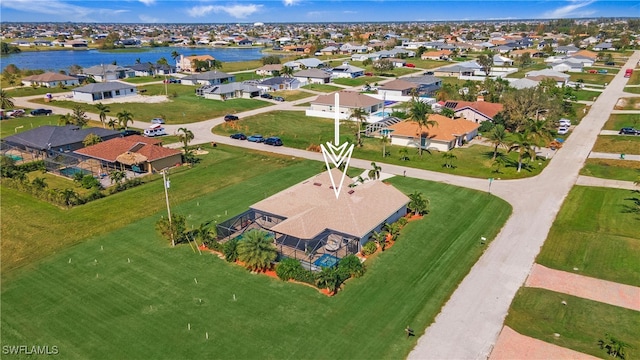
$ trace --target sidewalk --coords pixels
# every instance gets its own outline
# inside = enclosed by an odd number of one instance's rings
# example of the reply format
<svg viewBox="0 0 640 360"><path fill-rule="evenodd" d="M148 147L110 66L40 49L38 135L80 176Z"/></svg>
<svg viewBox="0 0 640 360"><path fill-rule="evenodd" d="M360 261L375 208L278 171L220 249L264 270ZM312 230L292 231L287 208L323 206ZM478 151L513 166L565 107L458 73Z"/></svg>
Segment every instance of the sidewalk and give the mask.
<svg viewBox="0 0 640 360"><path fill-rule="evenodd" d="M607 179L594 177L584 176L579 176L576 182L576 185L584 186L599 187L603 187L623 189L634 190L640 190L640 186L635 184L631 181L627 181Z"/></svg>
<svg viewBox="0 0 640 360"><path fill-rule="evenodd" d="M600 159L622 159L621 156L622 154L611 153L591 152L590 151L589 158ZM624 160L636 161L640 161L640 155L630 154L624 154Z"/></svg>

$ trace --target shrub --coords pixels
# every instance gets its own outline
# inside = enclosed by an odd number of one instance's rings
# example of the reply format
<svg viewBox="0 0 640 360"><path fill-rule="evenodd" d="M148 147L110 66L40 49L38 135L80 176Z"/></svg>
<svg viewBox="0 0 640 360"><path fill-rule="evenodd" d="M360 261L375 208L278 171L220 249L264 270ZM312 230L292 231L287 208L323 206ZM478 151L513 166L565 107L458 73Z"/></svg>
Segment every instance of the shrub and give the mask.
<svg viewBox="0 0 640 360"><path fill-rule="evenodd" d="M377 247L375 243L373 242L367 242L362 248L362 252L365 256L373 254L377 249Z"/></svg>
<svg viewBox="0 0 640 360"><path fill-rule="evenodd" d="M224 244L223 249L223 253L227 262L234 262L237 260L238 256L237 246L239 241L236 239L231 239Z"/></svg>
<svg viewBox="0 0 640 360"><path fill-rule="evenodd" d="M400 227L401 227L405 226L408 222L408 219L404 217L402 217L396 221Z"/></svg>
<svg viewBox="0 0 640 360"><path fill-rule="evenodd" d="M291 258L286 258L277 265L275 270L277 275L281 280L286 281L290 279L294 279L297 273L305 271L299 261L295 259Z"/></svg>
<svg viewBox="0 0 640 360"><path fill-rule="evenodd" d="M315 285L316 278L316 274L314 272L305 269L301 266L296 272L293 279L300 282L311 284Z"/></svg>
<svg viewBox="0 0 640 360"><path fill-rule="evenodd" d="M338 271L340 275L342 281L343 281L351 277L357 278L362 276L366 270L364 265L357 256L351 254L341 259L338 265Z"/></svg>
<svg viewBox="0 0 640 360"><path fill-rule="evenodd" d="M80 181L81 185L84 189L98 188L102 187L100 181L91 175L84 175Z"/></svg>

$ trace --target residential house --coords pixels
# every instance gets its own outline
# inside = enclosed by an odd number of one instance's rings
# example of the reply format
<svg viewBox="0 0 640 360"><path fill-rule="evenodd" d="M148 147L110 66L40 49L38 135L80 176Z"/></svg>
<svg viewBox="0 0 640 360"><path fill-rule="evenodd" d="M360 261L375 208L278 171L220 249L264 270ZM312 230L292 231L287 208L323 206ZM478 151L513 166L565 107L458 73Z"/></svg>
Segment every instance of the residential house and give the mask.
<svg viewBox="0 0 640 360"><path fill-rule="evenodd" d="M503 104L497 103L493 103L484 101L482 96L479 96L477 101L474 102L453 100L444 102L443 106L452 109L455 113L455 117L465 119L476 123L480 123L487 120L492 121L495 116L504 109Z"/></svg>
<svg viewBox="0 0 640 360"><path fill-rule="evenodd" d="M293 74L293 77L299 80L302 85L303 86L307 84L325 84L330 83L331 79L331 73L324 70L318 69L308 69L302 70L297 72Z"/></svg>
<svg viewBox="0 0 640 360"><path fill-rule="evenodd" d="M88 44L86 40L82 39L78 39L74 40L65 41L62 45L66 48L79 49L86 49L88 48Z"/></svg>
<svg viewBox="0 0 640 360"><path fill-rule="evenodd" d="M555 50L556 53L561 54L571 55L579 51L580 50L578 47L571 45L567 45L569 46L558 46Z"/></svg>
<svg viewBox="0 0 640 360"><path fill-rule="evenodd" d="M244 46L249 47L253 45L253 41L250 40L246 38L244 38L240 40L235 43L239 46Z"/></svg>
<svg viewBox="0 0 640 360"><path fill-rule="evenodd" d="M48 87L50 88L60 86L76 86L80 84L78 78L58 73L50 72L46 72L46 73L28 76L22 79L22 84L26 86L35 86Z"/></svg>
<svg viewBox="0 0 640 360"><path fill-rule="evenodd" d="M366 53L368 49L367 46L363 46L355 45L348 43L346 43L341 46L339 50L341 54L344 54L349 55L355 53Z"/></svg>
<svg viewBox="0 0 640 360"><path fill-rule="evenodd" d="M545 55L545 53L541 51L534 49L518 49L520 50L515 50L510 53L510 56L517 58L521 57L524 53L529 53L531 58L543 58Z"/></svg>
<svg viewBox="0 0 640 360"><path fill-rule="evenodd" d="M506 66L513 66L514 62L513 60L507 57L505 57L501 56L497 54L493 56L493 65L501 67Z"/></svg>
<svg viewBox="0 0 640 360"><path fill-rule="evenodd" d="M90 134L94 134L100 137L104 141L121 136L121 132L97 127L81 128L75 125L58 126L48 125L44 125L17 134L8 136L2 139L2 142L17 148L34 153L40 154L44 156L48 156L50 150L62 152L70 152L84 147L83 140Z"/></svg>
<svg viewBox="0 0 640 360"><path fill-rule="evenodd" d="M544 69L542 70L532 71L525 73L525 78L536 81L541 81L547 79L552 79L557 82L557 86L562 86L567 85L570 77L571 76L560 72L549 69Z"/></svg>
<svg viewBox="0 0 640 360"><path fill-rule="evenodd" d="M396 79L385 83L378 86L378 95L382 95L386 99L391 99L395 97L406 96L410 96L414 94L418 94L419 85L413 82L411 82L401 79Z"/></svg>
<svg viewBox="0 0 640 360"><path fill-rule="evenodd" d="M381 59L380 55L376 53L356 53L351 55L351 61L359 61L361 62L366 60L377 61Z"/></svg>
<svg viewBox="0 0 640 360"><path fill-rule="evenodd" d="M420 127L418 123L414 121L403 121L392 125L388 127L390 131L391 144L395 145L441 151L445 152L460 146L470 141L478 135L479 124L461 118L453 119L437 114L431 114L428 119L434 121L438 124L431 127Z"/></svg>
<svg viewBox="0 0 640 360"><path fill-rule="evenodd" d="M338 47L334 46L328 46L324 48L318 51L323 55L333 55L338 53L339 49Z"/></svg>
<svg viewBox="0 0 640 360"><path fill-rule="evenodd" d="M594 45L592 49L595 51L615 51L617 50L614 45L610 42L604 42Z"/></svg>
<svg viewBox="0 0 640 360"><path fill-rule="evenodd" d="M92 102L137 95L137 89L135 85L113 81L115 82L94 83L73 89L72 94L74 100L77 101Z"/></svg>
<svg viewBox="0 0 640 360"><path fill-rule="evenodd" d="M368 114L372 114L382 109L384 105L384 100L356 92L344 90L339 92L339 106L338 111L340 119L349 119L354 109L361 108ZM324 95L320 95L310 103L310 108L306 112L306 116L312 116L328 118L335 118L335 94L328 94Z"/></svg>
<svg viewBox="0 0 640 360"><path fill-rule="evenodd" d="M431 51L425 52L421 55L421 59L424 60L449 60L452 55L452 51L448 50L439 50L435 51Z"/></svg>
<svg viewBox="0 0 640 360"><path fill-rule="evenodd" d="M539 81L537 81L525 78L514 79L506 78L506 80L510 81L509 85L514 88L519 90L521 89L538 87Z"/></svg>
<svg viewBox="0 0 640 360"><path fill-rule="evenodd" d="M181 84L186 85L217 85L225 83L230 83L235 81L235 75L229 74L219 71L210 71L202 73L195 73L181 78Z"/></svg>
<svg viewBox="0 0 640 360"><path fill-rule="evenodd" d="M418 93L421 95L426 95L431 96L435 94L442 86L442 80L434 76L430 75L423 75L421 76L417 76L403 77L402 80L413 83L418 85Z"/></svg>
<svg viewBox="0 0 640 360"><path fill-rule="evenodd" d="M163 147L160 144L162 140L145 137L138 135L114 138L80 149L73 151L77 154L89 159L94 159L100 161L106 168L119 168L125 170L129 170L139 173L148 173L159 172L166 168L182 164L182 151Z"/></svg>
<svg viewBox="0 0 640 360"><path fill-rule="evenodd" d="M210 64L215 60L213 56L207 55L201 55L187 56L181 55L177 60L176 66L178 71L189 72L196 72L200 70L194 67L197 61L203 62L207 62Z"/></svg>
<svg viewBox="0 0 640 360"><path fill-rule="evenodd" d="M267 92L283 90L293 90L297 89L302 86L302 85L299 79L292 77L286 77L278 76L276 77L268 78L261 81L256 84L257 87Z"/></svg>
<svg viewBox="0 0 640 360"><path fill-rule="evenodd" d="M369 241L374 232L380 232L385 224L393 223L407 214L407 205L410 199L394 187L377 180L372 180L350 187L352 181L347 178L336 197L333 179L343 179L343 174L337 169L331 169L331 178L328 172L323 172L250 206L249 210L216 226L219 239L232 239L247 230L255 228L266 230L272 234L277 250L282 256L300 260L306 268L318 271L327 264L322 262L327 258L337 260L350 254L355 254L361 251L363 245Z"/></svg>
<svg viewBox="0 0 640 360"><path fill-rule="evenodd" d="M349 64L346 62L341 65L337 66L330 70L332 74L332 78L355 78L364 75L364 69Z"/></svg>
<svg viewBox="0 0 640 360"><path fill-rule="evenodd" d="M220 100L227 100L235 98L245 98L247 99L259 96L262 90L255 85L248 83L242 83L234 82L232 83L228 83L216 85L204 85L196 90L196 95L201 96L207 99Z"/></svg>
<svg viewBox="0 0 640 360"><path fill-rule="evenodd" d="M169 65L164 65L148 63L141 63L132 65L126 67L134 71L135 76L147 76L166 75L175 74L176 68Z"/></svg>
<svg viewBox="0 0 640 360"><path fill-rule="evenodd" d="M294 70L317 68L321 68L325 66L324 62L316 58L302 58L304 59L299 59L287 62L282 65L291 68Z"/></svg>
<svg viewBox="0 0 640 360"><path fill-rule="evenodd" d="M403 67L407 64L406 60L397 58L387 58L394 66L395 67Z"/></svg>
<svg viewBox="0 0 640 360"><path fill-rule="evenodd" d="M82 73L92 78L97 82L104 82L117 80L131 77L135 77L135 71L129 68L116 65L108 64L104 64L102 65L98 65L83 69Z"/></svg>
<svg viewBox="0 0 640 360"><path fill-rule="evenodd" d="M256 73L257 75L266 76L275 76L275 74L280 73L282 70L283 65L281 64L268 64L256 69Z"/></svg>
<svg viewBox="0 0 640 360"><path fill-rule="evenodd" d="M439 76L453 77L466 76L473 76L476 72L481 70L483 68L474 60L459 63L434 69L434 75Z"/></svg>

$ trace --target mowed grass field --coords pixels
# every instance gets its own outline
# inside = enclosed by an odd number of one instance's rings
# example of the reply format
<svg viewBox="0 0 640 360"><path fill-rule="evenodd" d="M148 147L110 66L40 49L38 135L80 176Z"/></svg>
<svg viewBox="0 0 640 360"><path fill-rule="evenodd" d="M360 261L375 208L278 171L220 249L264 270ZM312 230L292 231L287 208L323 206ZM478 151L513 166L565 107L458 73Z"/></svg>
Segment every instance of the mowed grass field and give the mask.
<svg viewBox="0 0 640 360"><path fill-rule="evenodd" d="M627 359L636 359L640 349L640 337L636 336L640 333L640 312L547 290L534 288L521 288L516 295L504 324L520 333L540 340L601 358L610 358L605 350L599 348L598 340L606 340L605 334L608 333L627 344ZM563 305L561 301L565 301L568 305ZM556 332L560 337L553 336Z"/></svg>
<svg viewBox="0 0 640 360"><path fill-rule="evenodd" d="M202 98L195 95L196 86L176 84L167 84L168 93L178 95L166 102L158 103L116 103L108 104L110 111L107 115L115 118L119 112L126 110L132 113L134 120L143 121L149 121L153 118L164 116L168 124L184 124L198 122L213 118L273 105L266 101L254 99L232 99L224 101L211 100ZM79 105L86 113L98 113L94 105L65 100L52 102L52 105L70 109ZM146 90L144 94L150 96L165 95L165 84L154 84L139 87L137 91ZM42 104L46 107L44 100L33 100Z"/></svg>
<svg viewBox="0 0 640 360"><path fill-rule="evenodd" d="M618 131L624 127L636 127L640 126L640 114L612 114L604 125L603 129L608 130L614 130Z"/></svg>
<svg viewBox="0 0 640 360"><path fill-rule="evenodd" d="M37 223L44 229L66 221L65 228L87 228L116 218L119 223L110 229L49 252L52 256L14 271L10 279L2 282L2 345L23 344L48 344L58 346L61 357L68 359L152 358L157 359L197 358L259 358L263 359L302 358L334 359L405 358L419 337L407 339L403 329L410 324L419 336L487 246L479 243L480 236L494 238L512 210L506 202L485 193L402 177L389 180L403 192L422 191L431 201L431 213L423 219L408 223L394 247L365 262L369 269L364 277L348 281L344 290L330 298L309 287L250 273L211 254L198 255L187 244L173 248L155 233L154 224L165 213L161 183L152 185L154 194L126 192L119 198L103 199L119 205L118 210L96 205L96 209L79 208L77 213L48 208L50 218L28 221L16 218L12 225L32 226ZM242 161L242 153L229 151L226 161L236 163L231 169L226 162L210 164L202 176L188 171L181 177L171 176L172 212L186 215L188 226L211 220L221 221L246 209L249 205L318 171L318 163L303 161L290 163L285 167L273 165L285 160L251 156L253 167ZM32 237L42 242L56 242L66 235L58 229ZM7 197L17 205L21 194L3 189L3 202ZM90 209L93 216L85 221L67 221ZM43 206L26 201L22 215ZM142 216L131 217L132 211L140 211ZM210 176L223 173L222 179Z"/></svg>
<svg viewBox="0 0 640 360"><path fill-rule="evenodd" d="M532 163L527 157L523 162L523 168L521 172L517 173L517 154L513 152L507 154L507 164L501 168L499 174L492 165L493 148L480 145L475 145L465 148L456 148L451 151L457 158L453 160L454 168L443 167L445 161L441 152L435 151L431 153L424 151L421 158L416 148L409 148L408 161L400 160L403 156L400 152L403 147L386 144L385 150L389 152L389 156L382 157L383 146L380 138L363 138L363 147L358 147L354 149L353 157L398 165L480 178L494 178L509 179L530 177L539 174L548 163L543 157ZM304 111L274 111L245 118L233 123L225 123L214 128L213 132L217 134L228 135L238 132L242 132L246 134L261 134L266 137L271 136L277 136L281 137L285 146L303 149L307 149L311 145L319 145L332 140L334 135L333 123L332 119L305 116ZM356 142L354 123L346 121L341 124L341 141ZM505 153L504 148L499 151Z"/></svg>
<svg viewBox="0 0 640 360"><path fill-rule="evenodd" d="M628 181L636 181L640 180L640 162L635 161L602 159L586 159L585 165L580 172L581 175L590 176L601 178Z"/></svg>
<svg viewBox="0 0 640 360"><path fill-rule="evenodd" d="M537 263L552 268L629 285L640 286L640 261L638 257L640 250L640 236L638 229L640 215L626 212L627 206L633 205L629 199L639 195L629 190L575 186L568 195L550 231L547 239L537 258Z"/></svg>
<svg viewBox="0 0 640 360"><path fill-rule="evenodd" d="M640 136L628 135L623 136L617 135L599 135L593 148L593 152L600 152L624 154L640 154Z"/></svg>

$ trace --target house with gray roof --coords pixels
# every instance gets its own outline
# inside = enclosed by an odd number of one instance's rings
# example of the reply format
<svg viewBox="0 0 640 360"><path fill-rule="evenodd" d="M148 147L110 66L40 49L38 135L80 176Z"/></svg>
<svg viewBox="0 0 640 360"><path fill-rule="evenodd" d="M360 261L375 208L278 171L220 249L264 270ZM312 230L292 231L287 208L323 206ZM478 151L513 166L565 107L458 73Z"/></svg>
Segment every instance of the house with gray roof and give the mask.
<svg viewBox="0 0 640 360"><path fill-rule="evenodd" d="M186 85L217 85L225 83L230 83L235 81L235 77L234 75L219 71L207 71L207 72L191 74L181 78L181 84Z"/></svg>
<svg viewBox="0 0 640 360"><path fill-rule="evenodd" d="M135 76L148 76L165 75L176 74L176 67L164 64L141 63L139 64L135 64L127 67L134 71Z"/></svg>
<svg viewBox="0 0 640 360"><path fill-rule="evenodd" d="M272 91L287 90L293 90L297 89L302 86L300 80L294 77L285 77L277 76L279 77L268 78L261 81L256 84L257 87L263 90L268 92Z"/></svg>
<svg viewBox="0 0 640 360"><path fill-rule="evenodd" d="M287 62L282 65L291 68L294 70L298 70L307 68L311 69L312 68L321 68L325 66L324 62L318 59L314 58L304 58Z"/></svg>
<svg viewBox="0 0 640 360"><path fill-rule="evenodd" d="M421 76L403 77L402 80L412 83L416 84L417 88L418 94L431 96L435 94L442 86L442 80L435 76L429 75L423 75Z"/></svg>
<svg viewBox="0 0 640 360"><path fill-rule="evenodd" d="M129 68L116 65L108 64L102 64L83 69L82 73L92 78L97 82L104 82L117 80L131 77L135 77L135 72Z"/></svg>
<svg viewBox="0 0 640 360"><path fill-rule="evenodd" d="M481 71L482 67L477 61L473 60L454 64L449 66L445 66L434 70L434 75L439 76L455 77L464 76L473 76L476 71Z"/></svg>
<svg viewBox="0 0 640 360"><path fill-rule="evenodd" d="M525 78L536 81L541 81L547 79L551 79L557 82L557 86L563 86L567 84L571 75L549 69L540 70L530 71L525 74Z"/></svg>
<svg viewBox="0 0 640 360"><path fill-rule="evenodd" d="M215 85L206 85L201 87L196 90L196 95L201 96L207 99L220 100L227 100L235 98L244 98L248 99L259 96L262 90L255 85L247 83L232 82L234 83L230 83Z"/></svg>
<svg viewBox="0 0 640 360"><path fill-rule="evenodd" d="M75 77L53 72L45 72L47 73L33 75L22 78L22 84L26 86L40 86L44 87L71 86L77 86L79 83L79 79Z"/></svg>
<svg viewBox="0 0 640 360"><path fill-rule="evenodd" d="M73 89L72 93L73 99L77 101L90 102L112 99L130 96L137 95L137 89L135 85L114 81L110 82L94 83Z"/></svg>
<svg viewBox="0 0 640 360"><path fill-rule="evenodd" d="M353 91L348 91L344 90L339 92L339 100L338 113L340 118L344 120L349 119L354 109L361 109L368 114L372 114L382 109L384 105L384 100L373 97L368 95ZM309 109L305 111L306 116L313 116L327 118L335 118L336 113L335 106L335 93L320 95L315 100L311 101Z"/></svg>
<svg viewBox="0 0 640 360"><path fill-rule="evenodd" d="M332 78L355 78L364 75L364 69L349 64L345 62L345 63L330 70L332 74Z"/></svg>
<svg viewBox="0 0 640 360"><path fill-rule="evenodd" d="M94 134L100 137L103 141L122 136L119 131L97 127L85 128L81 128L75 125L58 126L48 125L44 125L39 127L6 137L2 139L2 143L14 147L27 151L35 152L48 157L49 151L68 152L74 151L84 147L83 140L90 134Z"/></svg>
<svg viewBox="0 0 640 360"><path fill-rule="evenodd" d="M299 80L303 86L307 84L325 84L330 83L331 79L331 73L320 69L308 69L302 70L297 72L293 74L293 77Z"/></svg>

